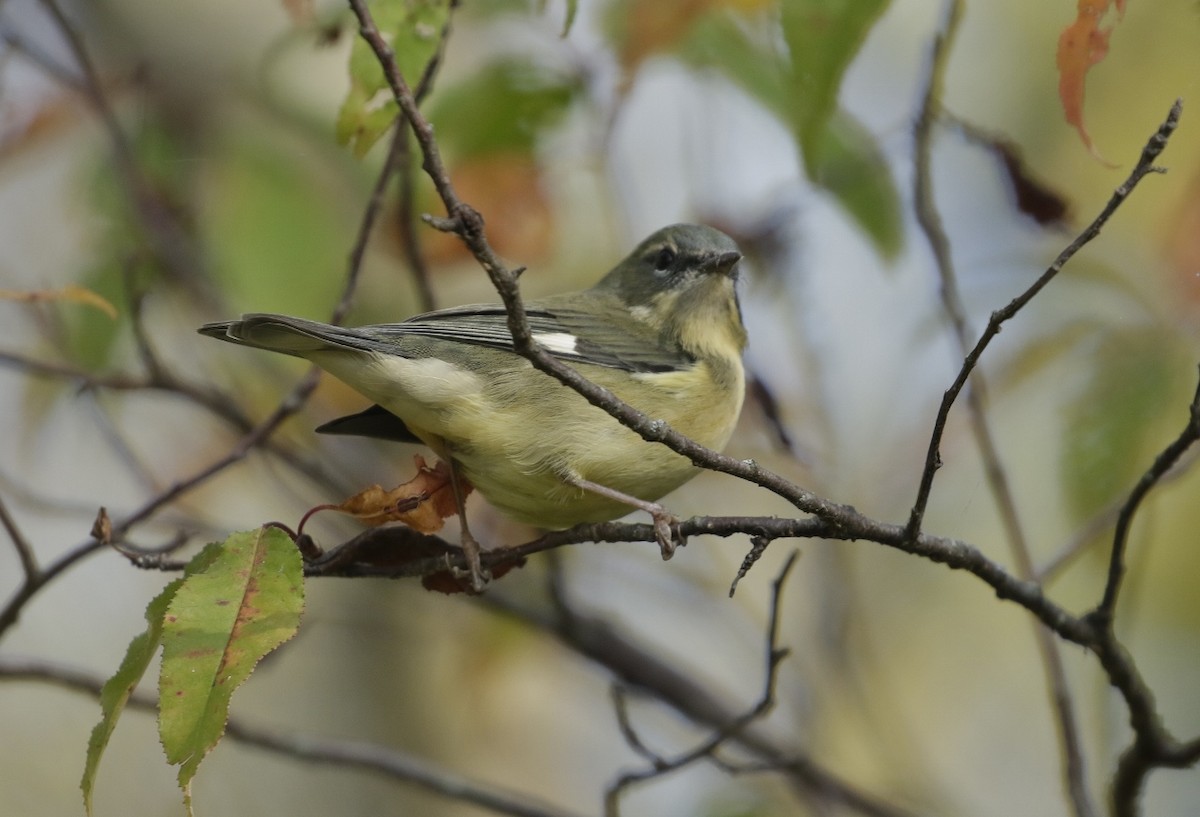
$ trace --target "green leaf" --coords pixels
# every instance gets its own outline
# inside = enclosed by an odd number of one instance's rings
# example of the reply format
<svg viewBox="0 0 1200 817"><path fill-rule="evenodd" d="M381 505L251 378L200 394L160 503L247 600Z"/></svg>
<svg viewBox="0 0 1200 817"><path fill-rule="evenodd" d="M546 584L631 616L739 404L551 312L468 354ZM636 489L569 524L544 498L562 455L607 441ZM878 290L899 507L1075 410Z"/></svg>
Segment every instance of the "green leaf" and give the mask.
<svg viewBox="0 0 1200 817"><path fill-rule="evenodd" d="M566 0L566 15L561 35L564 39L569 33L573 25L577 15L578 9L578 0Z"/></svg>
<svg viewBox="0 0 1200 817"><path fill-rule="evenodd" d="M379 61L369 43L359 35L353 42L349 61L350 89L339 111L335 131L340 144L350 144L356 156L363 157L398 116L398 109ZM444 28L448 23L451 0L371 0L368 5L377 28L394 53L398 69L410 88L415 89L431 60L436 55Z"/></svg>
<svg viewBox="0 0 1200 817"><path fill-rule="evenodd" d="M252 310L266 309L297 315L320 314L336 299L342 283L338 271L343 268L351 226L345 215L341 197L329 194L328 181L290 151L252 135L226 141L214 155L206 181L206 193L219 205L207 208L202 228L206 246L212 254L214 275L231 301Z"/></svg>
<svg viewBox="0 0 1200 817"><path fill-rule="evenodd" d="M295 635L303 605L302 560L293 542L279 529L265 528L234 534L218 545L205 568L186 578L168 607L162 639L164 647L159 686L160 701L159 734L169 763L181 765L178 777L186 802L190 802L190 784L201 761L216 744L224 732L231 695L264 656Z"/></svg>
<svg viewBox="0 0 1200 817"><path fill-rule="evenodd" d="M790 92L785 82L789 67L765 34L756 38L752 29L738 16L727 13L707 14L694 25L689 35L681 44L680 55L685 62L697 67L706 67L718 70L785 123L789 121Z"/></svg>
<svg viewBox="0 0 1200 817"><path fill-rule="evenodd" d="M440 91L430 116L443 144L459 161L502 152L530 153L538 137L560 120L582 87L579 79L558 74L518 57L509 57L498 60L457 85Z"/></svg>
<svg viewBox="0 0 1200 817"><path fill-rule="evenodd" d="M903 247L903 228L900 199L889 168L872 135L857 120L844 110L837 110L807 157L811 157L813 182L831 193L858 225L871 239L882 257L893 259Z"/></svg>
<svg viewBox="0 0 1200 817"><path fill-rule="evenodd" d="M867 235L884 258L893 258L901 250L903 237L900 197L891 173L872 135L838 104L837 99L843 75L871 25L887 4L882 0L858 3L829 0L788 0L782 3L782 26L791 59L782 54L761 19L747 18L719 10L698 21L681 47L680 56L691 65L718 70L775 115L793 132L806 174L813 183L828 191Z"/></svg>
<svg viewBox="0 0 1200 817"><path fill-rule="evenodd" d="M1150 464L1148 445L1163 419L1172 417L1186 401L1181 388L1183 374L1191 370L1173 350L1171 340L1157 327L1138 327L1117 331L1104 338L1094 356L1095 367L1085 388L1066 409L1066 432L1060 457L1060 467L1069 508L1080 519L1086 518L1127 490Z"/></svg>
<svg viewBox="0 0 1200 817"><path fill-rule="evenodd" d="M820 166L819 158L825 147L826 135L838 109L838 96L843 75L857 53L871 27L887 6L887 0L784 0L781 4L781 19L783 35L790 54L791 68L789 76L791 124L799 138L808 174L815 180Z"/></svg>
<svg viewBox="0 0 1200 817"><path fill-rule="evenodd" d="M162 592L148 604L145 614L147 629L132 640L116 673L104 683L100 695L102 718L94 727L89 739L84 770L80 785L87 815L91 815L93 810L93 797L96 775L101 758L127 702L143 676L161 641L164 615L184 579L177 579L166 586Z"/></svg>

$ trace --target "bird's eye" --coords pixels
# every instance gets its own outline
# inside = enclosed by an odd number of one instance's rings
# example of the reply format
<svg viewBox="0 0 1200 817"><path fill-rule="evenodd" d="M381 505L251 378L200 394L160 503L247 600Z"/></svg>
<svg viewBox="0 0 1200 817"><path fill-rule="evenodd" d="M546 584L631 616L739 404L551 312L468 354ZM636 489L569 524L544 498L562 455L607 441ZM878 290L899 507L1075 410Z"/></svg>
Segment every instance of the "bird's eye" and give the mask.
<svg viewBox="0 0 1200 817"><path fill-rule="evenodd" d="M676 254L674 250L669 247L663 247L657 254L654 259L655 269L660 272L668 270L676 259Z"/></svg>

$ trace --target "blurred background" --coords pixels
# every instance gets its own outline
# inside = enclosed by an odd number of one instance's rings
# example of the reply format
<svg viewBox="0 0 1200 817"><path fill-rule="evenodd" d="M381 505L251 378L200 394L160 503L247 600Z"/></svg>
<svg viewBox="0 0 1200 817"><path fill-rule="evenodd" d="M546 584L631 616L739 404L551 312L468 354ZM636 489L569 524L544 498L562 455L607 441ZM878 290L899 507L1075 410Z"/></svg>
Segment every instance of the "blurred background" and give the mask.
<svg viewBox="0 0 1200 817"><path fill-rule="evenodd" d="M527 297L588 286L649 232L673 221L706 221L732 234L746 252L742 294L755 386L728 450L883 521L903 522L914 498L936 406L960 365L930 249L914 218L914 128L946 4L929 0L881 2L847 36L835 10L803 46L843 51L849 70L820 75L784 49L776 4L762 0L584 2L564 35L570 3L462 2L425 105L461 196L485 215L488 238L511 264L529 266L520 282ZM44 566L83 544L100 505L117 521L233 450L244 428L196 396L218 392L250 422L268 415L306 371L304 363L211 343L193 331L203 322L261 310L326 319L342 295L351 248L391 140L383 98L367 83L351 15L340 3L94 0L61 8L89 52L105 106L84 90L87 76L45 2L3 0L0 16L0 499ZM771 583L789 552L802 554L783 591L777 708L758 730L902 814L1068 814L1054 716L1029 615L971 576L867 542L776 541L730 600L727 593L748 541L698 537L666 564L652 544L578 546L534 558L476 599L427 593L414 581L313 580L299 637L265 662L232 700L234 719L278 732L373 742L572 814L600 814L604 791L622 771L645 767L621 734L610 695L615 672L540 626L561 605L598 622L738 712L761 697ZM1075 613L1094 606L1103 587L1112 508L1184 425L1200 358L1200 137L1188 109L1160 164L1098 238L1000 336L983 359L991 422L1031 550L1051 597ZM1131 4L1087 83L1086 119L1101 162L1062 118L1053 54L1074 3L968 3L946 65L942 116L932 132L933 187L974 339L991 313L1029 285L1108 199L1176 98L1193 99L1200 81L1200 14L1190 0ZM272 439L277 453L255 452L179 497L129 532L130 543L150 548L186 538L183 551L272 519L294 524L308 507L410 476L412 447L314 436L311 428L366 402L327 377ZM1184 739L1200 732L1199 476L1185 466L1149 498L1134 528L1117 630L1152 687L1165 724ZM143 625L144 606L170 578L102 550L72 564L30 600L0 642L0 668L34 660L107 678ZM226 739L206 761L192 790L201 813L477 815L491 812L365 772L304 763ZM30 815L82 814L78 786L88 734L100 715L95 699L52 683L0 677L0 813ZM347 323L383 322L439 306L495 299L485 276L453 239L412 222L393 186L369 245ZM630 790L621 813L662 817L857 813L769 773L735 775L702 763ZM925 529L968 541L1007 567L1013 562L962 404L951 416ZM97 779L96 814L180 814L180 796L148 713L125 714ZM1128 742L1127 714L1091 655L1067 644L1061 651L1079 722L1092 800L1103 804L1116 757ZM728 477L705 473L666 500L676 515L795 515L784 500ZM670 757L708 734L653 696L634 693L629 715L646 744ZM1147 815L1193 815L1200 803L1200 773L1156 771L1143 798ZM493 546L533 536L472 499L474 533ZM0 594L8 605L22 587L22 561L6 537L0 547ZM360 529L327 513L309 531L329 545ZM82 295L31 303L18 295L73 286L101 296L116 316ZM424 176L415 173L414 212L443 213ZM412 47L424 63L438 28L425 26ZM1017 206L1034 183L1047 193L1042 208ZM823 98L836 126L812 136ZM408 264L415 249L429 264L426 286ZM170 375L138 388L149 370ZM785 16L810 4L785 0Z"/></svg>

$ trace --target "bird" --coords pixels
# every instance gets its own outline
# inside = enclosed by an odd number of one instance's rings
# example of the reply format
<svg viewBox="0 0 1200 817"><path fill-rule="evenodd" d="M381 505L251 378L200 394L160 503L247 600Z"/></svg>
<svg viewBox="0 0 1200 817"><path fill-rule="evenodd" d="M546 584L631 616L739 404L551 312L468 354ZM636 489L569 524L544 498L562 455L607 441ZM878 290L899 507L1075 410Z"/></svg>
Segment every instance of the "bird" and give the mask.
<svg viewBox="0 0 1200 817"><path fill-rule="evenodd" d="M616 519L637 508L651 513L664 558L674 550L673 518L657 501L700 471L689 459L659 443L650 443L516 352L502 304L472 304L423 313L398 322L348 328L285 315L257 313L201 326L199 333L229 342L307 359L375 403L365 411L325 423L317 431L423 443L450 465L460 512L463 504L458 479L464 479L492 505L514 520L551 530ZM545 351L638 410L707 448L721 450L732 436L744 398L745 378L742 356L747 340L737 290L741 254L732 238L705 224L676 224L656 230L591 288L530 301L524 307L534 341ZM462 545L476 590L488 580L463 516Z"/></svg>

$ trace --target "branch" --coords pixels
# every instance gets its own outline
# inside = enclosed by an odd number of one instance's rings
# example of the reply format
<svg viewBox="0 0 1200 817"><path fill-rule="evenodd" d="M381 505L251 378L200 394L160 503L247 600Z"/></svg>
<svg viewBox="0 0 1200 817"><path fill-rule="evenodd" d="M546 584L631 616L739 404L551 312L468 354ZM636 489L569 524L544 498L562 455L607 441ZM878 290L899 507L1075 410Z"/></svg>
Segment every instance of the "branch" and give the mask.
<svg viewBox="0 0 1200 817"><path fill-rule="evenodd" d="M909 540L905 527L877 521L857 513L837 523L815 518L799 519L771 517L695 517L679 523L684 536L711 535L721 537L740 535L759 536L770 540L786 538L816 538L847 541L868 540L960 570L967 571L989 585L998 597L1021 605L1066 640L1089 647L1094 637L1092 628L1047 598L1037 583L1018 579L971 544L955 539L922 533L915 542ZM396 578L428 575L467 566L459 548L435 536L421 535L402 527L374 528L328 551L319 560L306 564L306 575L354 577L368 576ZM615 522L579 525L564 531L551 532L521 545L482 552L482 563L488 567L509 565L533 554L577 543L655 542L653 525ZM417 545L437 548L439 555L397 565L395 560L381 566L357 560L355 551L392 550Z"/></svg>

